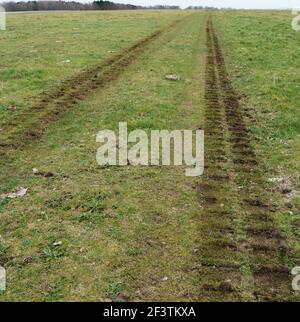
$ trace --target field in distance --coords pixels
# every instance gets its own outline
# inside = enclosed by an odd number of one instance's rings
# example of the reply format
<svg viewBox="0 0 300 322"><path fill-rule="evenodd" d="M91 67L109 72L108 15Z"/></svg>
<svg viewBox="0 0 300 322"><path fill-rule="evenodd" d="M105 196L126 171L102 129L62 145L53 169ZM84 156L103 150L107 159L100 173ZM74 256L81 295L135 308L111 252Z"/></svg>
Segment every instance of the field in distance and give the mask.
<svg viewBox="0 0 300 322"><path fill-rule="evenodd" d="M0 98L0 263L7 271L7 290L0 292L0 299L4 301L130 301L276 301L299 300L299 293L293 291L291 269L299 263L300 206L299 189L300 112L297 106L300 62L298 46L300 34L291 29L291 14L283 11L138 11L33 13L9 14L7 18L7 30L0 33L1 53ZM128 123L129 130L142 129L149 133L154 129L205 129L205 176L193 178L185 177L185 167L99 166L96 161L97 144L95 138L98 131L104 129L117 130L120 121ZM18 198L3 197L20 187L28 189L25 196ZM169 74L180 75L180 81L169 81L164 78Z"/></svg>

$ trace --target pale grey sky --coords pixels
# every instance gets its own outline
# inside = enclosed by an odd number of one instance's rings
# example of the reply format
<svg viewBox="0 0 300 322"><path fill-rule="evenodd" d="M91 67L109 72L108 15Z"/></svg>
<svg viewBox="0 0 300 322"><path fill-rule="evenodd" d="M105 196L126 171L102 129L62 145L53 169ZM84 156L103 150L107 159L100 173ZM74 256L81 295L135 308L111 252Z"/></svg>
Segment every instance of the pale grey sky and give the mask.
<svg viewBox="0 0 300 322"><path fill-rule="evenodd" d="M300 9L300 0L111 0L112 2L121 3L132 4L136 5L149 6L161 4L162 5L177 5L183 8L190 6L211 6L221 8L253 9L290 9L295 8ZM85 3L89 3L95 0L73 0L80 2ZM0 3L7 1L19 1L17 0L0 0ZM65 0L70 1L72 0ZM22 1L28 1L24 0Z"/></svg>
<svg viewBox="0 0 300 322"><path fill-rule="evenodd" d="M157 4L178 5L184 8L191 5L195 6L199 5L204 6L225 7L255 9L281 9L300 8L300 0L113 0L111 1L122 3L129 3L137 5L153 5Z"/></svg>

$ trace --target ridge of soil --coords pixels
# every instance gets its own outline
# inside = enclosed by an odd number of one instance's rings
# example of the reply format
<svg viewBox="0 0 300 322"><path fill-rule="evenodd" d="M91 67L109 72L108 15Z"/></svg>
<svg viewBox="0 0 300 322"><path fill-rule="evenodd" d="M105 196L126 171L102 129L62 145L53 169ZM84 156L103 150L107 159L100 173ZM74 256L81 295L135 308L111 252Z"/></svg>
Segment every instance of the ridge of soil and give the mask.
<svg viewBox="0 0 300 322"><path fill-rule="evenodd" d="M0 138L1 155L17 149L21 149L29 143L34 140L40 139L50 124L58 120L66 110L87 98L93 92L98 89L107 86L121 75L127 67L133 63L145 50L149 45L165 33L173 29L179 24L185 21L188 17L176 20L169 25L155 32L134 44L129 48L115 55L111 58L98 65L94 66L82 71L68 79L64 81L57 87L47 92L42 93L31 110L19 115L18 117L9 123L2 126L2 133L6 133L6 138ZM21 123L23 125L18 127Z"/></svg>
<svg viewBox="0 0 300 322"><path fill-rule="evenodd" d="M277 228L274 222L274 206L270 204L271 196L263 187L264 177L259 168L259 164L252 143L253 139L245 121L243 109L239 101L239 97L233 88L226 70L224 59L217 35L210 17L207 22L207 53L205 97L206 107L205 115L206 169L203 179L204 183L198 185L199 199L202 204L200 233L201 255L199 272L201 284L199 299L210 301L231 301L244 300L267 301L281 301L289 299L292 294L290 277L287 265L286 256L290 251L285 238Z"/></svg>

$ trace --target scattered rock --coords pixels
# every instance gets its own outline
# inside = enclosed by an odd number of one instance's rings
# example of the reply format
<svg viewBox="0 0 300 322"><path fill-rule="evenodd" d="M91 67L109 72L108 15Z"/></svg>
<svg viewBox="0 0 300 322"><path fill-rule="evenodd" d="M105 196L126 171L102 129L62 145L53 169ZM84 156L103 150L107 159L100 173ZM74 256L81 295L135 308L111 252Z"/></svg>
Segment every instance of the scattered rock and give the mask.
<svg viewBox="0 0 300 322"><path fill-rule="evenodd" d="M275 178L270 178L269 177L268 182L274 183L278 182L277 183L285 181L284 180L284 178L280 177L273 177Z"/></svg>
<svg viewBox="0 0 300 322"><path fill-rule="evenodd" d="M1 196L2 199L7 198L13 199L18 197L22 197L25 196L28 190L28 188L18 187L15 192L11 193L3 194Z"/></svg>
<svg viewBox="0 0 300 322"><path fill-rule="evenodd" d="M180 76L173 74L174 75L170 74L172 75L166 75L165 78L166 80L173 81L179 81L181 79Z"/></svg>
<svg viewBox="0 0 300 322"><path fill-rule="evenodd" d="M10 111L15 112L17 109L17 107L13 105L9 106L7 109Z"/></svg>
<svg viewBox="0 0 300 322"><path fill-rule="evenodd" d="M268 181L274 183L275 183L273 190L273 191L278 192L284 195L287 200L287 207L291 209L292 208L293 208L292 204L290 203L291 199L298 195L300 195L296 190L294 190L292 182L290 177L275 177L273 178L269 178Z"/></svg>
<svg viewBox="0 0 300 322"><path fill-rule="evenodd" d="M32 171L34 174L39 174L39 170L37 168L33 168Z"/></svg>
<svg viewBox="0 0 300 322"><path fill-rule="evenodd" d="M54 246L61 246L62 245L62 241L56 241L58 242L54 242L53 245Z"/></svg>

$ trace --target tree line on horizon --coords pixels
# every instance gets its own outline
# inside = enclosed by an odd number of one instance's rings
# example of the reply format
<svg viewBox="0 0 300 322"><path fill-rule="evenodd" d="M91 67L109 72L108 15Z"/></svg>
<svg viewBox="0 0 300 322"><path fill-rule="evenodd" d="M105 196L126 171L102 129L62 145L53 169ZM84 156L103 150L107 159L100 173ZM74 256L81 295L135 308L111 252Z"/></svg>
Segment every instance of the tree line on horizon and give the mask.
<svg viewBox="0 0 300 322"><path fill-rule="evenodd" d="M173 6L161 5L145 7L128 4L121 4L108 1L98 0L100 1L94 1L90 3L82 3L74 1L35 1L5 2L0 5L6 10L10 12L25 11L31 11L66 10L125 10L148 9L180 9L180 6Z"/></svg>
<svg viewBox="0 0 300 322"><path fill-rule="evenodd" d="M218 8L209 6L190 6L185 9L192 10L218 10Z"/></svg>

